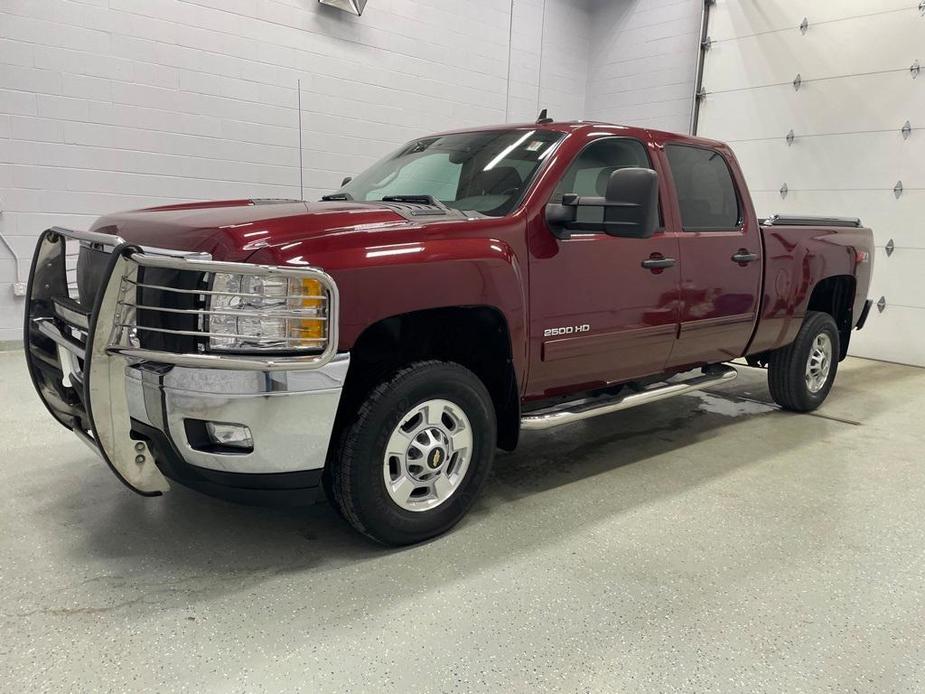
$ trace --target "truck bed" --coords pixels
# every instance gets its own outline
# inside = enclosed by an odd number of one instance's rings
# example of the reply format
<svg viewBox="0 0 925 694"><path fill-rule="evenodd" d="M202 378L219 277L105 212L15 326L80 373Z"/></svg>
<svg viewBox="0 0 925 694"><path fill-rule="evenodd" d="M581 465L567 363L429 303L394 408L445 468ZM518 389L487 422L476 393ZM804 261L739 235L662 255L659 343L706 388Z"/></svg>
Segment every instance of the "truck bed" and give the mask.
<svg viewBox="0 0 925 694"><path fill-rule="evenodd" d="M854 217L820 217L801 215L774 215L761 221L761 234L764 251L764 282L760 315L756 332L748 350L752 354L789 344L795 336L806 312L811 293L822 278L845 277L852 278L852 327L857 324L863 311L873 266L873 232Z"/></svg>

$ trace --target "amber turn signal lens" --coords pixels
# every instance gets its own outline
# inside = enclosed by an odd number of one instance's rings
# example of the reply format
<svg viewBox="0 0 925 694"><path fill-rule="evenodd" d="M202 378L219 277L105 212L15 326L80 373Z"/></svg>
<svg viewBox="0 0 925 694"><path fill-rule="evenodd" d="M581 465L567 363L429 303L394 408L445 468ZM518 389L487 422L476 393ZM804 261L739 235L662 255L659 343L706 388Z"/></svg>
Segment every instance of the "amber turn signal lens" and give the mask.
<svg viewBox="0 0 925 694"><path fill-rule="evenodd" d="M289 291L291 295L298 298L292 299L293 307L305 311L306 317L290 321L290 337L299 340L323 340L326 334L324 315L324 310L326 299L322 284L318 279L303 278L293 281Z"/></svg>

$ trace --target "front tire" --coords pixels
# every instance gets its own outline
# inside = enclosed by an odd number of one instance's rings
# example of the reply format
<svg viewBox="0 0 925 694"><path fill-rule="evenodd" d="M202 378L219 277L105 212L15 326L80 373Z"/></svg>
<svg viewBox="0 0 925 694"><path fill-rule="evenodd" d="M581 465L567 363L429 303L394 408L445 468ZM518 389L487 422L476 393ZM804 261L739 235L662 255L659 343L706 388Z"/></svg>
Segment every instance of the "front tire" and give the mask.
<svg viewBox="0 0 925 694"><path fill-rule="evenodd" d="M785 409L800 412L812 411L821 405L830 391L836 375L840 353L839 331L831 315L820 312L808 312L795 340L790 344L771 353L768 362L768 384L772 398Z"/></svg>
<svg viewBox="0 0 925 694"><path fill-rule="evenodd" d="M373 389L354 422L345 428L333 462L330 476L332 497L344 517L360 532L385 545L404 545L417 543L443 533L453 527L470 508L490 472L496 445L496 421L492 400L483 383L469 370L455 363L432 361L416 363L404 368Z"/></svg>

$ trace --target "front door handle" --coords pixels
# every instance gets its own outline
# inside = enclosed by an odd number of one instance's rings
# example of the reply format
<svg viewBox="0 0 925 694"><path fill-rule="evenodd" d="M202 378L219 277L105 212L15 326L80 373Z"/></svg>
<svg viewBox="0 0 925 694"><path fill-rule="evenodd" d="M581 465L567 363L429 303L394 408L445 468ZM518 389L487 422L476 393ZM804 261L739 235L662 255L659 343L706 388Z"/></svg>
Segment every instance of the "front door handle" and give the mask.
<svg viewBox="0 0 925 694"><path fill-rule="evenodd" d="M736 253L732 255L731 259L735 262L743 266L758 259L759 257L757 253L750 252L746 249L739 249Z"/></svg>
<svg viewBox="0 0 925 694"><path fill-rule="evenodd" d="M654 271L659 271L674 266L677 262L675 258L665 257L658 254L653 254L650 258L646 259L641 262L641 267Z"/></svg>

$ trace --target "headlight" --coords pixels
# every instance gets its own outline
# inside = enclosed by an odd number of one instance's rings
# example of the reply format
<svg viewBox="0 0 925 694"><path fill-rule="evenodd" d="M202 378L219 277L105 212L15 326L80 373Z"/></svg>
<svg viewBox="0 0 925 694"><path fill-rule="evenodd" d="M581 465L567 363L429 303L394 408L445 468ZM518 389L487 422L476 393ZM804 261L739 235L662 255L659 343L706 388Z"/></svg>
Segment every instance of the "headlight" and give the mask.
<svg viewBox="0 0 925 694"><path fill-rule="evenodd" d="M327 317L328 296L322 283L319 279L273 275L254 275L214 273L207 316L210 348L216 351L251 351L324 350L328 336Z"/></svg>

